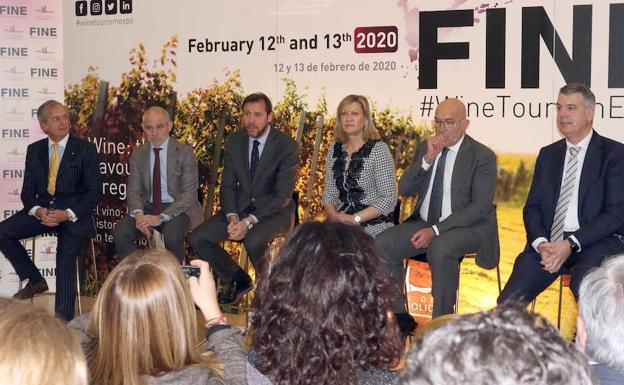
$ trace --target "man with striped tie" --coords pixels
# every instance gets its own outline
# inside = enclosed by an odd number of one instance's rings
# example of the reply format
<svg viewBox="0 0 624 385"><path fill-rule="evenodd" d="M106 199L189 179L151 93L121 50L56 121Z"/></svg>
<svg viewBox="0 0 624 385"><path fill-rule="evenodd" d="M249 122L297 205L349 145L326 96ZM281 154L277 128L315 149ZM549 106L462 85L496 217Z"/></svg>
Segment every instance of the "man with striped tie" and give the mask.
<svg viewBox="0 0 624 385"><path fill-rule="evenodd" d="M95 236L93 210L100 199L102 187L96 149L93 144L69 134L71 125L67 108L59 102L51 100L43 103L36 112L41 128L49 137L30 144L27 149L23 185L21 196L24 208L0 224L0 250L12 264L24 286L13 296L20 299L28 299L34 295L48 290L47 283L30 258L19 240L39 235L43 233L56 233L58 237L56 255L56 287L55 312L59 317L69 320L73 318L76 292L76 260L84 239Z"/></svg>
<svg viewBox="0 0 624 385"><path fill-rule="evenodd" d="M595 96L587 86L580 84L568 84L560 89L557 104L557 127L565 138L541 149L537 159L532 183L524 209L524 221L527 234L527 244L525 249L516 259L512 273L498 301L503 302L511 300L529 303L544 290L560 275L567 272L571 274L571 289L577 300L580 282L589 271L600 265L603 258L624 252L624 145L600 135L592 128L595 111Z"/></svg>

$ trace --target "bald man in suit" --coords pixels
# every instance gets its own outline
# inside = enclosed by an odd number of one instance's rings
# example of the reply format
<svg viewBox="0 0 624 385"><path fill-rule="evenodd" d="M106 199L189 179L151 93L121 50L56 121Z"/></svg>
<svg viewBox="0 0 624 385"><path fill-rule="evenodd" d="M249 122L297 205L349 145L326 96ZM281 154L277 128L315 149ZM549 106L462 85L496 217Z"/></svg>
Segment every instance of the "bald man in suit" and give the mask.
<svg viewBox="0 0 624 385"><path fill-rule="evenodd" d="M142 125L147 142L137 148L133 151L129 162L130 170L127 199L129 215L120 220L115 230L114 237L117 254L124 257L136 250L136 241L142 234L149 237L151 228L155 228L163 234L165 246L183 263L185 255L184 239L187 233L203 221L203 211L197 197L198 181L198 173L197 162L192 148L170 137L173 125L166 110L159 106L152 106L145 111L142 120Z"/></svg>
<svg viewBox="0 0 624 385"><path fill-rule="evenodd" d="M485 268L497 267L500 252L495 209L493 203L496 185L496 157L493 151L466 134L469 125L464 104L459 99L446 99L436 108L434 124L437 133L418 145L412 166L402 175L399 185L400 195L418 197L414 211L406 221L382 233L376 238L381 254L386 260L393 278L401 285L404 281L403 259L420 254L426 254L432 273L433 317L453 313L459 279L459 260L467 253L477 252L476 263ZM405 299L402 295L392 305L401 329L409 335L413 321L405 311Z"/></svg>

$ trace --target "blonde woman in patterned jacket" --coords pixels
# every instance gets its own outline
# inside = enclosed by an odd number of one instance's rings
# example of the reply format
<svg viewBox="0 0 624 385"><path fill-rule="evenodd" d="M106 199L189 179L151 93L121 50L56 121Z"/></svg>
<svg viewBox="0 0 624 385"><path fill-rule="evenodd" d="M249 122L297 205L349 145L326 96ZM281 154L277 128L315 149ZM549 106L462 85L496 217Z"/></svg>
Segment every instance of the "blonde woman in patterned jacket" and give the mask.
<svg viewBox="0 0 624 385"><path fill-rule="evenodd" d="M397 200L397 192L396 173L392 156L387 145L382 141L379 133L373 124L369 104L366 98L360 95L349 95L342 100L338 106L334 136L335 141L328 151L323 200L324 209L328 220L361 226L372 237L393 226L392 216Z"/></svg>

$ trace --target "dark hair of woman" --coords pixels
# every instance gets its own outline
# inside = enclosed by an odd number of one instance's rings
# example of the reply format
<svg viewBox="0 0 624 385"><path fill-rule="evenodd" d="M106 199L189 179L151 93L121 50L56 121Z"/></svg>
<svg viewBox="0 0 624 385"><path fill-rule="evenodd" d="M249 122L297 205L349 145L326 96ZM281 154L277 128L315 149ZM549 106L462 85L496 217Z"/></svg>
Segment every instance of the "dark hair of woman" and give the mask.
<svg viewBox="0 0 624 385"><path fill-rule="evenodd" d="M255 313L253 321L253 349L256 354L255 366L276 385L295 384L355 384L357 370L373 367L390 368L398 364L403 346L396 324L388 312L395 287L391 282L376 251L373 239L358 227L336 222L309 222L300 226L284 244L267 278L261 281L253 305Z"/></svg>

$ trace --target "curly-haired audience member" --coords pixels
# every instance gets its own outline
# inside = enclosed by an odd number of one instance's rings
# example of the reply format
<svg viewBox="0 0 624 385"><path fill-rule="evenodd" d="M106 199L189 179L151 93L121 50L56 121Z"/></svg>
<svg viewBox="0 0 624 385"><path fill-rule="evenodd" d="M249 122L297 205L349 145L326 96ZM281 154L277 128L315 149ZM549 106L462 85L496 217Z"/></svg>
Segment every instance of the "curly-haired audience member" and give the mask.
<svg viewBox="0 0 624 385"><path fill-rule="evenodd" d="M360 228L337 222L309 222L300 226L284 244L267 278L260 282L254 302L253 341L247 369L248 383L252 385L269 384L281 385L292 384L304 385L353 384L392 384L396 378L396 374L387 370L398 364L402 350L402 343L396 323L389 314L392 286L375 249L373 239Z"/></svg>
<svg viewBox="0 0 624 385"><path fill-rule="evenodd" d="M592 368L601 385L624 384L624 254L605 260L600 267L592 271L582 279L579 291L579 315L577 321L577 329L578 333L577 344L587 355L591 363Z"/></svg>
<svg viewBox="0 0 624 385"><path fill-rule="evenodd" d="M36 307L29 303L24 303L14 299L0 298L0 339L1 343L0 354L0 382L4 385L87 385L88 380L86 361L80 345L80 340L67 325L42 308Z"/></svg>
<svg viewBox="0 0 624 385"><path fill-rule="evenodd" d="M424 334L414 343L408 356L405 369L401 373L396 385L576 385L587 385L596 384L585 356L572 345L563 340L558 331L544 318L528 311L518 304L508 303L491 310L460 317Z"/></svg>
<svg viewBox="0 0 624 385"><path fill-rule="evenodd" d="M200 277L185 278L178 261L168 252L150 250L133 252L111 271L100 292L90 316L75 319L72 323L82 334L88 362L92 385L156 385L245 384L245 354L239 329L228 326L220 311L216 297L215 283L206 262L195 260L190 263L200 268ZM195 349L197 341L195 303L201 311L206 321L208 348L216 353L223 366L222 377L216 360L202 357Z"/></svg>

